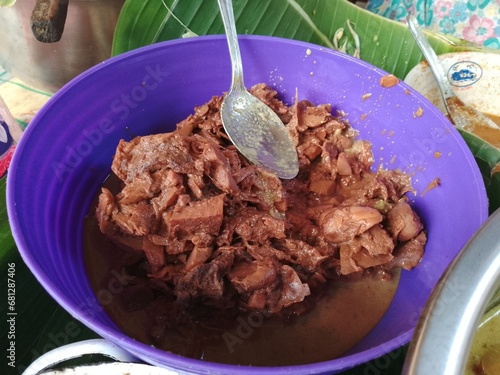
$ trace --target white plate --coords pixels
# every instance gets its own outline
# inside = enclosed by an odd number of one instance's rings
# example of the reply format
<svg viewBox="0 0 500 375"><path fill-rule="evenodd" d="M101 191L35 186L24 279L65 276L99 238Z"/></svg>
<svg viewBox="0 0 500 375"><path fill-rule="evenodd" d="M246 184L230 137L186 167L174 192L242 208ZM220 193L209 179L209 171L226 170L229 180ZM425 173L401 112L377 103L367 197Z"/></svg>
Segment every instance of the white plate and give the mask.
<svg viewBox="0 0 500 375"><path fill-rule="evenodd" d="M500 53L472 52L447 53L438 56L451 83L457 96L465 103L474 107L487 115L500 126ZM423 60L407 74L404 81L419 92L440 109L444 113L446 113L443 101L434 77L427 62Z"/></svg>
<svg viewBox="0 0 500 375"><path fill-rule="evenodd" d="M95 375L99 374L108 375L177 375L178 373L174 371L152 366L143 364L125 363L116 362L114 363L109 363L85 366L81 366L69 369L52 371L43 373L43 375Z"/></svg>

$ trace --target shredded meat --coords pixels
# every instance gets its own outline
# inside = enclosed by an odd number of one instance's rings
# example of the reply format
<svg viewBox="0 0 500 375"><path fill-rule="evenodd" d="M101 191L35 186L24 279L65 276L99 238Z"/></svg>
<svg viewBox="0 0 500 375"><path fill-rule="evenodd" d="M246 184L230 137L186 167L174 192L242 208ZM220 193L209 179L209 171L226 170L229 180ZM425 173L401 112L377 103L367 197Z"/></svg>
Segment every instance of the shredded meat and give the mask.
<svg viewBox="0 0 500 375"><path fill-rule="evenodd" d="M412 191L409 177L402 172L382 170L371 172L373 160L370 142L355 139L357 134L341 116L332 115L330 105L314 105L307 101L298 101L289 107L278 99L277 92L260 83L250 90L279 115L296 144L300 167L299 175L291 180L281 180L269 171L251 164L236 151L223 130L219 113L222 97L215 97L198 108L171 133L137 137L128 142L120 141L111 169L121 182L121 189L115 194L103 187L96 212L101 231L117 243L143 253L148 265L148 276L180 304L200 303L219 307L236 306L242 309L277 313L303 302L329 279L376 269L388 270L394 267L410 269L418 264L423 255L426 238L423 225L404 194Z"/></svg>

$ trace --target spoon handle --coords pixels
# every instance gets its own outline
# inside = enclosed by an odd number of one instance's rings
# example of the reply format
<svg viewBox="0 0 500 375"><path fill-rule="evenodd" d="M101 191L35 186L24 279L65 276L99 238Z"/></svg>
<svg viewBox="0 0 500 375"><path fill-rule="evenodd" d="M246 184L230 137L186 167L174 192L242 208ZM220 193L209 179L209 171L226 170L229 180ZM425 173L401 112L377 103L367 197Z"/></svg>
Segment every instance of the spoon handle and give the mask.
<svg viewBox="0 0 500 375"><path fill-rule="evenodd" d="M455 95L444 70L436 54L430 45L427 39L420 28L414 16L409 15L407 18L408 25L411 33L417 44L420 48L430 67L436 79L445 103L447 102L447 99Z"/></svg>
<svg viewBox="0 0 500 375"><path fill-rule="evenodd" d="M246 90L244 84L243 75L242 60L238 42L233 9L232 0L218 0L218 3L226 33L229 51L232 63L232 78L231 91L242 90Z"/></svg>

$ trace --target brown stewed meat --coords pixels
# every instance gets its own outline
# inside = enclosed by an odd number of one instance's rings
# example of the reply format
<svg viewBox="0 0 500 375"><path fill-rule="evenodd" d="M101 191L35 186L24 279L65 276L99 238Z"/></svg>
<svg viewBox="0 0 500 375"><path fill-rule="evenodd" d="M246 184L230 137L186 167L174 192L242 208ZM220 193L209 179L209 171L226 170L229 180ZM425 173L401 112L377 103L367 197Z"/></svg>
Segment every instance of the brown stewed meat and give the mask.
<svg viewBox="0 0 500 375"><path fill-rule="evenodd" d="M200 303L223 308L236 306L242 309L276 313L302 302L329 279L380 269L388 270L396 266L411 270L422 259L426 238L421 221L408 202L405 194L411 191L410 177L399 171L371 170L373 159L370 142L356 139L356 133L342 117L332 115L330 105L314 105L307 101L298 101L289 107L277 98L277 92L262 83L252 88L253 93L276 111L293 137L299 157L300 173L293 180L281 180L269 171L251 164L240 155L224 133L219 114L222 97L214 97L207 103L199 107L171 133L137 137L129 142L120 141L111 169L122 182L121 190L115 195L103 187L96 213L101 231L117 243L130 250L142 252L147 261L148 275L166 293L180 304Z"/></svg>

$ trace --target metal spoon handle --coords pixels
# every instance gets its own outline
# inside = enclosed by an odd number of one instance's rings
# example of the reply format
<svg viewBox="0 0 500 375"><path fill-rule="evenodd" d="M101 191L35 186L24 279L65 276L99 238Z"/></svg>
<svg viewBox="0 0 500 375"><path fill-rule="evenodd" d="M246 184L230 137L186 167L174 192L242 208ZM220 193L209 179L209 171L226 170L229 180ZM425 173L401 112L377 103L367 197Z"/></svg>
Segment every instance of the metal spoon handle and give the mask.
<svg viewBox="0 0 500 375"><path fill-rule="evenodd" d="M218 0L218 4L220 9L223 23L226 33L229 51L232 63L232 79L231 90L245 90L243 75L242 60L238 42L233 9L232 0Z"/></svg>
<svg viewBox="0 0 500 375"><path fill-rule="evenodd" d="M420 27L414 16L409 15L407 18L408 25L411 33L427 61L436 79L446 105L447 99L455 95L444 70L436 54L430 45L427 39L420 28Z"/></svg>

